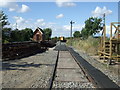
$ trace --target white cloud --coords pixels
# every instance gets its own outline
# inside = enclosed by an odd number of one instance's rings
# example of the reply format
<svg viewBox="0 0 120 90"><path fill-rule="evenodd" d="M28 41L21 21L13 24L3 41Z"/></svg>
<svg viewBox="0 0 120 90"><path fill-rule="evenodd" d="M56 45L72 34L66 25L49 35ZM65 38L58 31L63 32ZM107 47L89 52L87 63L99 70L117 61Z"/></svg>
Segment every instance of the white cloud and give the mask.
<svg viewBox="0 0 120 90"><path fill-rule="evenodd" d="M64 30L70 30L70 25L65 25L63 26Z"/></svg>
<svg viewBox="0 0 120 90"><path fill-rule="evenodd" d="M16 20L14 21L18 24L20 24L23 23L21 24L25 23L25 19L21 18L23 17L14 16L13 18Z"/></svg>
<svg viewBox="0 0 120 90"><path fill-rule="evenodd" d="M41 27L45 27L46 25L45 20L43 19L37 19L34 24L36 28L37 27L40 26Z"/></svg>
<svg viewBox="0 0 120 90"><path fill-rule="evenodd" d="M9 7L14 3L10 2L8 1L10 0L0 0L0 7L7 8L5 7Z"/></svg>
<svg viewBox="0 0 120 90"><path fill-rule="evenodd" d="M105 6L102 8L101 8L97 6L94 11L92 11L93 16L97 17L101 16L105 13L107 15L111 14L112 12L112 11L107 9Z"/></svg>
<svg viewBox="0 0 120 90"><path fill-rule="evenodd" d="M9 12L10 10L11 12L17 10L14 8L9 8Z"/></svg>
<svg viewBox="0 0 120 90"><path fill-rule="evenodd" d="M77 5L71 1L73 0L56 0L56 3L58 7L72 7Z"/></svg>
<svg viewBox="0 0 120 90"><path fill-rule="evenodd" d="M29 11L30 8L26 5L22 4L22 8L20 8L18 12L24 13L28 11Z"/></svg>
<svg viewBox="0 0 120 90"><path fill-rule="evenodd" d="M74 30L72 31L81 31L84 26L85 25L76 24L78 25L73 25L72 29ZM65 25L63 26L64 30L70 31L70 25Z"/></svg>
<svg viewBox="0 0 120 90"><path fill-rule="evenodd" d="M50 22L47 24L54 25L57 23Z"/></svg>
<svg viewBox="0 0 120 90"><path fill-rule="evenodd" d="M39 27L43 29L46 28L51 28L52 30L52 37L57 36L69 36L70 34L69 28L70 30L69 26L71 25L62 26L64 25L59 25L53 22L45 22L45 20L43 19L35 19L37 20L30 19L26 19L22 17L18 16L14 16L13 19L14 17L15 23L12 23L10 24L12 29L16 29L16 21L17 23L17 27L20 31L21 30L25 28L30 28L34 31L37 27ZM75 29L76 30L81 30L76 26L74 27L73 25L73 33ZM67 27L67 31L66 29Z"/></svg>
<svg viewBox="0 0 120 90"><path fill-rule="evenodd" d="M37 19L37 22L40 23L40 22L44 22L44 19Z"/></svg>
<svg viewBox="0 0 120 90"><path fill-rule="evenodd" d="M12 2L9 1L10 0L4 0L2 3L0 0L0 7L4 8L8 8L10 12L11 10L11 12L14 11L21 13L24 13L28 11L29 11L30 8L26 5L22 4L21 8L20 6L17 6L19 5L15 2L13 2L14 1L16 0L12 0Z"/></svg>
<svg viewBox="0 0 120 90"><path fill-rule="evenodd" d="M58 19L64 17L64 15L62 14L60 14L55 17Z"/></svg>
<svg viewBox="0 0 120 90"><path fill-rule="evenodd" d="M59 25L55 25L53 29L52 27L53 31L52 37L57 36L62 36L69 37L70 35L70 25L62 25L64 26ZM84 25L78 24L77 25L73 25L73 29L72 32L73 30L72 34L73 33L76 31L81 31L82 27L84 27Z"/></svg>
<svg viewBox="0 0 120 90"><path fill-rule="evenodd" d="M30 20L24 19L23 17L15 16L13 18L15 21L15 23L11 24L12 29L16 29L16 22L17 24L17 28L20 29L20 30L28 27L28 28L32 28L32 24Z"/></svg>
<svg viewBox="0 0 120 90"><path fill-rule="evenodd" d="M35 20L29 19L24 19L23 17L15 16L13 17L15 21L15 23L11 24L11 27L14 29L16 29L16 22L17 24L17 28L20 30L26 28L30 28L34 30L38 27L43 28L54 28L55 23L51 22L47 22L49 23L45 22L45 20L43 19L39 19Z"/></svg>

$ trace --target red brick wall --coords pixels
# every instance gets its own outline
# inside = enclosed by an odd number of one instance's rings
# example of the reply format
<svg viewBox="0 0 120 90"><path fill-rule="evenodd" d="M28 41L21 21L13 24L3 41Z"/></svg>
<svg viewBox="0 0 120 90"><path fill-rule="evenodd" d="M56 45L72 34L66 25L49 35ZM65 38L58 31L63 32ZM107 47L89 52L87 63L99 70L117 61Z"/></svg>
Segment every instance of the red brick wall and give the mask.
<svg viewBox="0 0 120 90"><path fill-rule="evenodd" d="M34 34L33 39L33 40L39 42L43 40L43 39L42 35L40 31L38 31Z"/></svg>

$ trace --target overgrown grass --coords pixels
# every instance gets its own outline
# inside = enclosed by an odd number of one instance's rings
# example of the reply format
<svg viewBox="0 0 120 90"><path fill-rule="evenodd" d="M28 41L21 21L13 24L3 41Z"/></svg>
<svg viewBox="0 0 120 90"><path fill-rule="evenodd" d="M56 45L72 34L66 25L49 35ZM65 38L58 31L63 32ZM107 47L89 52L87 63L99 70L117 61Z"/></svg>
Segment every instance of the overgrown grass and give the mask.
<svg viewBox="0 0 120 90"><path fill-rule="evenodd" d="M72 46L77 49L86 53L87 53L91 55L96 55L98 52L99 42L100 44L99 39L100 38L96 38L90 37L88 39L84 40L82 40L78 38L74 38L72 41ZM67 41L67 45L70 45L71 44L71 40L69 38Z"/></svg>

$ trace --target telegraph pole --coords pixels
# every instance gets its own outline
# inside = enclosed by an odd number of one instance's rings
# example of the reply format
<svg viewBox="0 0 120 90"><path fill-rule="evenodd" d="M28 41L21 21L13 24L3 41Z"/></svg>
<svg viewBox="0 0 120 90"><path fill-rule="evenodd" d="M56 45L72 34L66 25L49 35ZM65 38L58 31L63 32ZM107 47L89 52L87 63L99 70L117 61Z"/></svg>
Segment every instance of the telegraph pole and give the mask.
<svg viewBox="0 0 120 90"><path fill-rule="evenodd" d="M106 31L105 20L105 12L103 15L103 24L104 36L104 42L106 39Z"/></svg>
<svg viewBox="0 0 120 90"><path fill-rule="evenodd" d="M105 12L103 15L103 20L104 22L103 21L105 27Z"/></svg>
<svg viewBox="0 0 120 90"><path fill-rule="evenodd" d="M16 31L17 29L17 21L16 23Z"/></svg>
<svg viewBox="0 0 120 90"><path fill-rule="evenodd" d="M72 21L70 22L71 26L70 28L71 32L70 36L71 38L71 47L72 45L72 24L76 23Z"/></svg>
<svg viewBox="0 0 120 90"><path fill-rule="evenodd" d="M106 31L105 20L105 12L103 15L103 24L104 36L104 42L106 39Z"/></svg>
<svg viewBox="0 0 120 90"><path fill-rule="evenodd" d="M103 41L104 52L106 52L105 48L106 46L105 47L106 36L106 32L105 19L105 12L103 15L103 39L102 43ZM105 58L105 55L104 56Z"/></svg>

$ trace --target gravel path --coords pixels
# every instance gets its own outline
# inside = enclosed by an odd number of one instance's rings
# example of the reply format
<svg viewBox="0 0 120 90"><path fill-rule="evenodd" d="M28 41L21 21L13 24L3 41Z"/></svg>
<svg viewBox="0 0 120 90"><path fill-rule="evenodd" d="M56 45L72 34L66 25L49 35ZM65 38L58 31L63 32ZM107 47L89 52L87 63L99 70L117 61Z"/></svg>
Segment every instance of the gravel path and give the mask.
<svg viewBox="0 0 120 90"><path fill-rule="evenodd" d="M50 77L51 79L52 72L57 56L57 51L54 51L53 48L51 49L50 50L43 53L36 54L36 55L21 59L12 61L9 61L3 62L2 75L2 87L5 88L48 88L49 82Z"/></svg>
<svg viewBox="0 0 120 90"><path fill-rule="evenodd" d="M119 86L120 86L120 69L119 65L114 65L108 66L107 64L103 63L101 63L101 61L98 57L94 56L90 56L87 54L81 51L77 50L74 50L77 52L86 60L93 66L95 67L106 75L114 82Z"/></svg>

